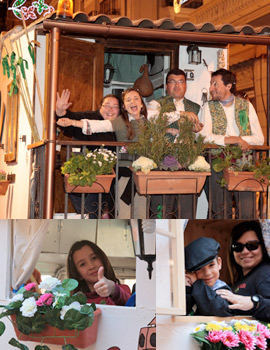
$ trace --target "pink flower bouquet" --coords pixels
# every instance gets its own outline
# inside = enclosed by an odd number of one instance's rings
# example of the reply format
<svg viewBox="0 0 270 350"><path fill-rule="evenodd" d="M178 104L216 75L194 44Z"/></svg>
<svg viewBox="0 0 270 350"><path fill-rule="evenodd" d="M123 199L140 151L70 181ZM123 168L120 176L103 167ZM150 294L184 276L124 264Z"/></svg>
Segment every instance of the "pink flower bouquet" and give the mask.
<svg viewBox="0 0 270 350"><path fill-rule="evenodd" d="M201 350L230 350L228 349L237 350L266 350L269 342L270 344L270 324L263 324L258 321L242 319L243 320L233 320L227 323L225 321L219 322L214 321L209 323L204 323L197 326L192 334L191 334L195 340L199 342Z"/></svg>

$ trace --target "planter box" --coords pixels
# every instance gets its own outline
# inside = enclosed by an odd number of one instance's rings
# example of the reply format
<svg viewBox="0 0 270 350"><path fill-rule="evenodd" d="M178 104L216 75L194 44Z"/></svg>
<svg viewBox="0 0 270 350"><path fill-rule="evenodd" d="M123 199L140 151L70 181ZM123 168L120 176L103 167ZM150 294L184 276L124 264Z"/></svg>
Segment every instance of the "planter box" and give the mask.
<svg viewBox="0 0 270 350"><path fill-rule="evenodd" d="M16 324L16 319L15 315L11 315L11 317L15 331L17 337L20 342L26 341L30 341L40 343L43 337L44 337L43 343L60 345L64 345L65 341L63 337L66 337L66 343L74 345L77 348L85 348L95 343L97 336L97 329L99 317L101 313L101 309L97 309L94 313L94 319L93 324L89 327L82 331L72 330L60 330L54 327L48 325L42 332L38 333L31 333L28 335L23 334L17 329ZM55 336L60 336L60 338L55 338Z"/></svg>
<svg viewBox="0 0 270 350"><path fill-rule="evenodd" d="M254 172L236 172L226 169L223 170L224 179L226 180L227 184L226 186L229 191L244 191L259 192L263 192L267 191L268 183L269 182L267 178L263 177L265 181L265 183L261 183L259 180L254 177Z"/></svg>
<svg viewBox="0 0 270 350"><path fill-rule="evenodd" d="M138 193L142 195L153 194L196 194L201 192L207 176L211 176L211 172L176 171L151 171L146 174L140 171L135 172L131 167L134 174L134 180Z"/></svg>
<svg viewBox="0 0 270 350"><path fill-rule="evenodd" d="M5 195L7 191L8 187L8 186L10 183L10 181L6 180L0 180L0 195Z"/></svg>
<svg viewBox="0 0 270 350"><path fill-rule="evenodd" d="M110 191L111 184L113 180L116 177L114 169L113 173L108 175L97 175L96 177L96 181L92 184L91 188L90 186L78 186L70 185L68 182L69 174L65 174L64 176L65 190L66 193L109 193Z"/></svg>

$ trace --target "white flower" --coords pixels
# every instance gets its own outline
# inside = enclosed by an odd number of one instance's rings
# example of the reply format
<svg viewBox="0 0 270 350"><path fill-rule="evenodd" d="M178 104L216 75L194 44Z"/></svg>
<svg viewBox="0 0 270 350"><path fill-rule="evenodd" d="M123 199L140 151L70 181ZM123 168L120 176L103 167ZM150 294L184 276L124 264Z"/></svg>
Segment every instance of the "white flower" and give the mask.
<svg viewBox="0 0 270 350"><path fill-rule="evenodd" d="M23 301L24 299L23 294L21 293L14 295L10 301L11 302L19 301Z"/></svg>
<svg viewBox="0 0 270 350"><path fill-rule="evenodd" d="M200 324L196 326L193 332L195 333L203 330L206 328L206 324Z"/></svg>
<svg viewBox="0 0 270 350"><path fill-rule="evenodd" d="M102 162L100 161L98 161L98 164L101 168L102 166Z"/></svg>
<svg viewBox="0 0 270 350"><path fill-rule="evenodd" d="M74 302L67 306L68 305L65 305L63 306L61 311L60 314L60 318L63 320L66 313L69 309L73 309L80 310L81 308L81 304L78 302L76 301Z"/></svg>
<svg viewBox="0 0 270 350"><path fill-rule="evenodd" d="M40 283L39 288L44 289L47 291L53 291L51 290L57 286L57 285L61 284L61 281L54 277L49 277L44 280L44 281Z"/></svg>
<svg viewBox="0 0 270 350"><path fill-rule="evenodd" d="M147 173L151 170L155 168L157 168L157 164L152 160L146 157L140 156L137 160L132 163L132 167L133 167L135 171L140 170L145 173Z"/></svg>
<svg viewBox="0 0 270 350"><path fill-rule="evenodd" d="M207 162L203 156L198 156L193 164L189 165L188 168L189 170L196 171L210 171L210 166L208 162Z"/></svg>
<svg viewBox="0 0 270 350"><path fill-rule="evenodd" d="M20 309L21 312L24 317L33 317L36 311L37 311L37 307L36 302L34 297L30 297L30 298L24 300Z"/></svg>

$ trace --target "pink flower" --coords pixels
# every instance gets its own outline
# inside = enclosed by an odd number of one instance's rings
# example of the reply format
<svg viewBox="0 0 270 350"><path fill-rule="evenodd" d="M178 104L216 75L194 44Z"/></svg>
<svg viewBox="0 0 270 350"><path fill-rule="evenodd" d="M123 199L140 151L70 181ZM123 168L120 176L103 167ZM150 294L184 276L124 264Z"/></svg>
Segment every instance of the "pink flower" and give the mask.
<svg viewBox="0 0 270 350"><path fill-rule="evenodd" d="M221 341L222 341L222 337L223 333L220 329L219 331L210 331L207 337L205 338L208 340L213 343L217 343Z"/></svg>
<svg viewBox="0 0 270 350"><path fill-rule="evenodd" d="M244 344L246 350L251 350L255 349L256 341L255 337L249 332L248 331L240 330L238 334L238 335L240 342Z"/></svg>
<svg viewBox="0 0 270 350"><path fill-rule="evenodd" d="M265 336L262 334L259 335L261 336L256 337L256 344L259 349L265 350L267 347L267 342Z"/></svg>
<svg viewBox="0 0 270 350"><path fill-rule="evenodd" d="M47 305L51 305L53 301L53 294L49 293L44 293L46 294L41 295L39 299L36 301L36 305L39 306Z"/></svg>
<svg viewBox="0 0 270 350"><path fill-rule="evenodd" d="M222 335L222 343L229 348L235 347L239 345L239 339L237 335L231 331L224 331Z"/></svg>
<svg viewBox="0 0 270 350"><path fill-rule="evenodd" d="M36 284L37 283L32 282L34 283L30 283L26 285L25 286L24 288L28 291L29 291L34 288L35 288Z"/></svg>
<svg viewBox="0 0 270 350"><path fill-rule="evenodd" d="M261 333L260 334L264 335L266 338L270 338L270 332L268 328L264 325L260 323L258 323L257 326L257 331Z"/></svg>
<svg viewBox="0 0 270 350"><path fill-rule="evenodd" d="M244 283L238 286L239 290L241 288L244 288L242 289L246 288L246 284Z"/></svg>

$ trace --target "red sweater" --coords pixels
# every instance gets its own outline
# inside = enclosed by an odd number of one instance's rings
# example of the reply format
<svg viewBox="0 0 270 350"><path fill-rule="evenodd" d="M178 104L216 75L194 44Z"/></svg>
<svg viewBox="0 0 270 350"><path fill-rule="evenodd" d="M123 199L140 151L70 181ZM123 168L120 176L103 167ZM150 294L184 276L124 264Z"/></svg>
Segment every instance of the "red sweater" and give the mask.
<svg viewBox="0 0 270 350"><path fill-rule="evenodd" d="M127 301L130 297L131 295L130 287L124 284L120 284L120 285L116 283L115 286L115 291L113 295L108 297L103 297L99 296L96 292L91 292L85 293L87 297L87 302L90 303L95 302L93 303L100 304L100 302L104 300L106 301L106 305L112 305L125 306L125 305Z"/></svg>

